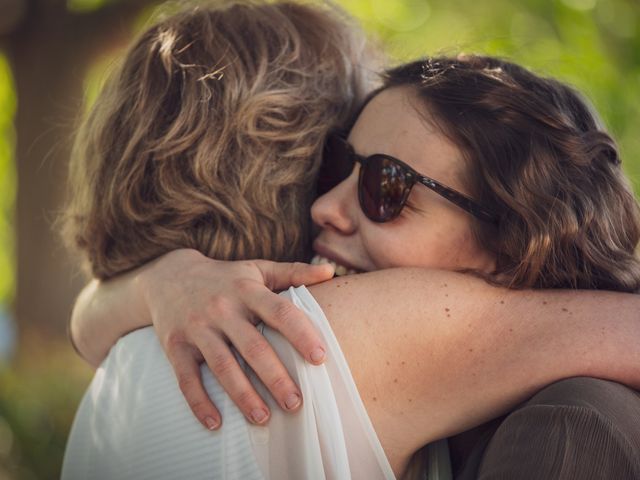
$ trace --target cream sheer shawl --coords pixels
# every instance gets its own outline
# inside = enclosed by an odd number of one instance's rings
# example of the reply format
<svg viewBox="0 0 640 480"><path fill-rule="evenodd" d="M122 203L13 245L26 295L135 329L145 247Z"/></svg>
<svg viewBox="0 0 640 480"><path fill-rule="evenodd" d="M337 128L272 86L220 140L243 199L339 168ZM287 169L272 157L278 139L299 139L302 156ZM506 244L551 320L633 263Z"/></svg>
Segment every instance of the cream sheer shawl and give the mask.
<svg viewBox="0 0 640 480"><path fill-rule="evenodd" d="M301 287L282 292L315 322L328 347L328 360L323 366L313 366L305 362L279 333L261 325L261 329L301 388L304 399L303 408L295 414L284 414L248 368L251 380L270 405L272 416L267 428L249 425L204 365L201 371L205 386L223 416L223 425L218 432L207 432L194 418L177 386L174 373L159 344L152 328L138 330L120 339L98 370L78 409L67 445L62 472L63 479L255 479L391 479L395 478L360 397L342 352L322 311L306 288ZM446 480L451 477L446 444L436 444L430 451L429 479Z"/></svg>

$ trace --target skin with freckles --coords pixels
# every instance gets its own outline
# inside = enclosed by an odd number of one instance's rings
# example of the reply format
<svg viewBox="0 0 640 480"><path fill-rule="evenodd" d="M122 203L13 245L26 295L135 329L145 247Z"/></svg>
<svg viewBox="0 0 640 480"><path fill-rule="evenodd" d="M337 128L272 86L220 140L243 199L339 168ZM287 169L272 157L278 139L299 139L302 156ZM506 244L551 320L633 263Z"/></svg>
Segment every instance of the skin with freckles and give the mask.
<svg viewBox="0 0 640 480"><path fill-rule="evenodd" d="M450 270L473 269L488 272L493 269L495 261L492 255L480 248L473 237L470 226L475 219L468 213L429 189L419 184L415 184L399 217L388 223L375 223L365 217L358 202L357 191L359 163L349 178L317 200L312 207L312 219L323 229L313 244L317 253L340 264L364 271L370 271L392 267L419 266ZM369 102L351 130L348 140L358 154L366 156L379 152L400 159L419 172L468 195L468 189L463 181L466 165L458 148L442 134L433 121L417 110L416 105L422 105L410 88L396 87L383 91Z"/></svg>

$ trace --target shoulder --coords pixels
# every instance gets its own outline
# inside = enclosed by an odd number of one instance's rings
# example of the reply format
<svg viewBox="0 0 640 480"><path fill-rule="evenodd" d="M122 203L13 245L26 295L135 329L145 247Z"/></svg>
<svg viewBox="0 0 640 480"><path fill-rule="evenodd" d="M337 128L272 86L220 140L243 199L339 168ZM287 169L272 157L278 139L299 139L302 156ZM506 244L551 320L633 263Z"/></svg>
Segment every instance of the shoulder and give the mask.
<svg viewBox="0 0 640 480"><path fill-rule="evenodd" d="M495 289L480 279L453 272L415 268L399 268L337 278L308 288L324 312L341 347L363 401L385 448L392 446L385 442L402 437L407 443L415 442L416 448L424 443L426 432L434 435L433 414L427 414L428 405L440 406L441 390L426 378L445 382L455 369L447 369L442 360L449 358L452 349L459 348L473 337L474 333L469 325L478 325L478 319L486 315L495 299Z"/></svg>
<svg viewBox="0 0 640 480"><path fill-rule="evenodd" d="M308 288L326 315L347 356L352 352L371 349L371 345L376 345L376 354L385 354L393 357L397 348L407 348L410 337L420 341L420 332L424 332L427 326L434 335L435 329L455 327L457 318L475 316L490 307L496 289L480 279L455 272L420 268L397 268L337 278Z"/></svg>

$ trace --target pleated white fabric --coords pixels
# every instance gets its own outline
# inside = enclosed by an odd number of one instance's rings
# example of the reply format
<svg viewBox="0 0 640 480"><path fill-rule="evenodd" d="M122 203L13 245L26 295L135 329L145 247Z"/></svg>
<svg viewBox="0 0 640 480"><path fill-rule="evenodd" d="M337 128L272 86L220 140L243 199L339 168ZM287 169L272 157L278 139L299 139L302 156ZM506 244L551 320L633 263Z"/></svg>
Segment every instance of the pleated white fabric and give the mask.
<svg viewBox="0 0 640 480"><path fill-rule="evenodd" d="M177 385L175 375L162 350L152 327L132 332L119 341L96 373L80 404L69 437L62 470L62 479L260 479L264 478L251 452L251 444L246 420L206 369L202 369L206 389L220 410L224 420L224 427L213 433L204 429L193 416Z"/></svg>
<svg viewBox="0 0 640 480"><path fill-rule="evenodd" d="M297 414L284 414L251 370L245 367L254 385L269 404L272 416L267 427L257 427L248 423L204 365L201 370L206 390L223 415L223 426L216 432L208 432L194 418L177 385L173 371L164 354L152 328L138 330L120 339L96 373L79 407L69 438L63 464L62 476L64 480L91 479L257 479L275 480L320 479L394 479L394 475L362 402L339 345L322 311L306 288L298 287L282 293L306 313L319 329L328 348L328 359L323 366L313 366L304 361L283 337L263 324L260 328L285 364L303 393L304 405ZM448 453L438 453L448 466ZM433 472L429 478L447 478Z"/></svg>

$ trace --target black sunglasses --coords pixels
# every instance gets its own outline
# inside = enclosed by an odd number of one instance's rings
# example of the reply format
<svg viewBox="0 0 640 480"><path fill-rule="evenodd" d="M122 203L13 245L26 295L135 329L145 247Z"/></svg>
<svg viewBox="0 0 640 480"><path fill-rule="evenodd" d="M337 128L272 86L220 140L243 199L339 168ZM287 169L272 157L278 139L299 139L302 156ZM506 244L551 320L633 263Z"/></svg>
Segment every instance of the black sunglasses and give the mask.
<svg viewBox="0 0 640 480"><path fill-rule="evenodd" d="M386 154L375 154L365 157L357 154L342 134L331 134L325 145L324 155L318 182L318 192L321 196L349 176L357 161L361 164L358 183L358 195L361 208L366 217L375 222L381 223L391 221L399 215L406 202L413 185L418 182L481 220L497 224L497 216L467 196L428 177L420 174L403 162Z"/></svg>

